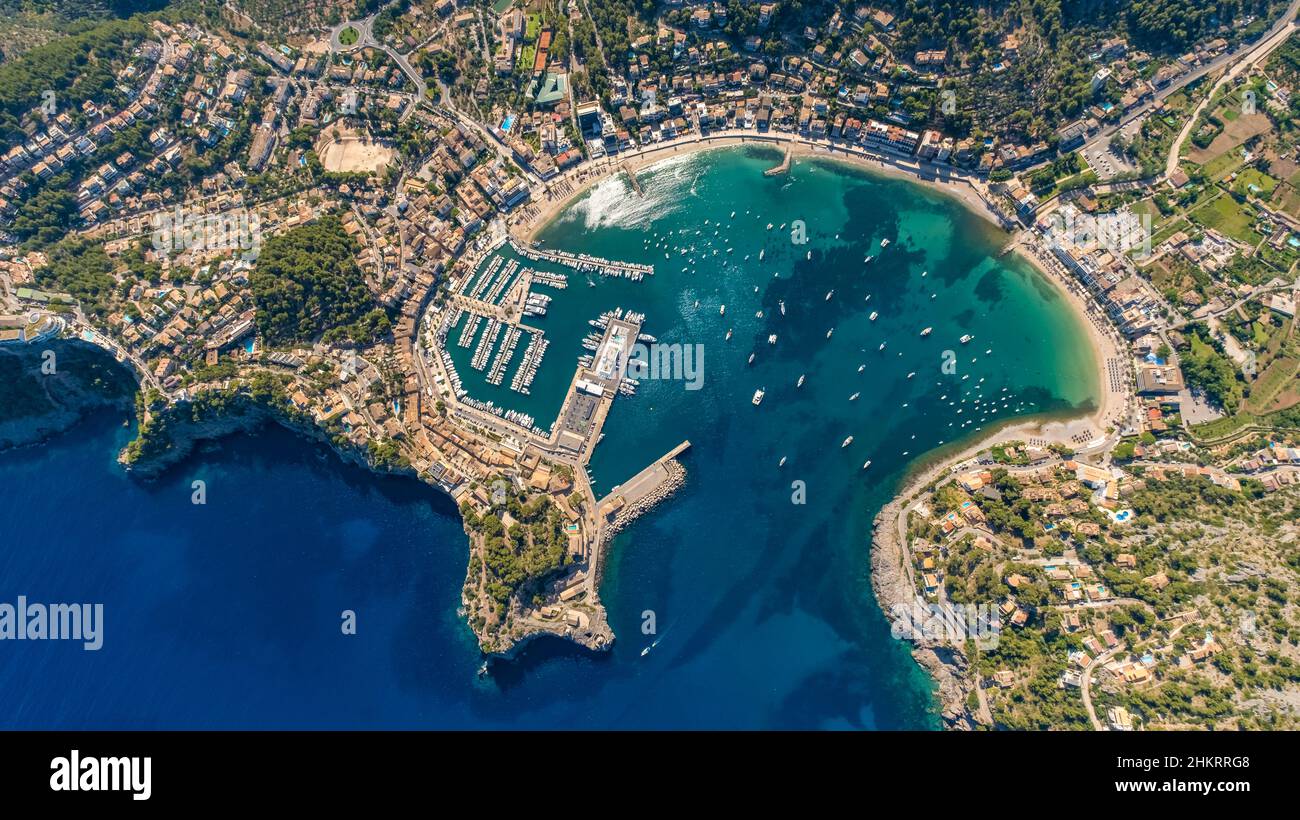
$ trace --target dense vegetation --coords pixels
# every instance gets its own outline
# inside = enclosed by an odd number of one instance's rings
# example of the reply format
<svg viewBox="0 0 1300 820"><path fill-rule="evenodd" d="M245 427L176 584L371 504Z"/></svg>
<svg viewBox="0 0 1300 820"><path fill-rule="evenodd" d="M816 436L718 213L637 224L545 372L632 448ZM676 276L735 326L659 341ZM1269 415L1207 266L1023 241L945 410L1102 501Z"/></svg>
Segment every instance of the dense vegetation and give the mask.
<svg viewBox="0 0 1300 820"><path fill-rule="evenodd" d="M259 331L269 344L315 341L319 337L330 344L352 340L357 343L371 342L387 334L392 329L387 315L374 304L355 259L358 246L344 230L337 217L328 216L270 238L264 244L249 283L257 306L257 323Z"/></svg>
<svg viewBox="0 0 1300 820"><path fill-rule="evenodd" d="M49 265L36 271L36 283L43 288L68 293L75 297L87 314L102 316L107 314L117 283L112 273L114 265L105 253L102 245L76 240L68 240L51 248L48 252Z"/></svg>
<svg viewBox="0 0 1300 820"><path fill-rule="evenodd" d="M8 145L24 137L18 123L24 114L44 101L46 92L53 91L55 104L59 110L76 111L81 101L102 99L115 85L113 63L127 55L148 33L147 25L137 20L109 20L34 48L18 60L0 66L0 144Z"/></svg>
<svg viewBox="0 0 1300 820"><path fill-rule="evenodd" d="M1220 343L1211 337L1206 326L1198 324L1193 326L1189 335L1190 349L1182 354L1180 362L1186 382L1190 386L1202 389L1212 400L1219 404L1229 413L1235 412L1242 399L1242 383L1238 380L1236 370L1222 351Z"/></svg>
<svg viewBox="0 0 1300 820"><path fill-rule="evenodd" d="M486 515L479 517L468 503L462 505L462 513L469 528L483 538L485 567L487 571L486 591L502 612L512 595L529 584L541 581L568 562L567 537L564 532L562 515L548 496L538 496L525 504L522 498L512 493L505 503ZM508 530L503 523L502 514L507 514L514 520Z"/></svg>

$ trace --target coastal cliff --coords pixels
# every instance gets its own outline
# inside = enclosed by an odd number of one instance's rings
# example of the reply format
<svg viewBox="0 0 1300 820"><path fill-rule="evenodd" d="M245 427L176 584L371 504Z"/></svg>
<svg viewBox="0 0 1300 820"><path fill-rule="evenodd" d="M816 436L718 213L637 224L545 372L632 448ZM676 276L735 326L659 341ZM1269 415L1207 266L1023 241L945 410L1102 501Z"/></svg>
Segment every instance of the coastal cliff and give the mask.
<svg viewBox="0 0 1300 820"><path fill-rule="evenodd" d="M131 412L134 380L112 358L95 347L74 341L53 341L40 347L18 345L0 346L0 450L37 444L70 429L91 412L109 409Z"/></svg>
<svg viewBox="0 0 1300 820"><path fill-rule="evenodd" d="M900 522L906 535L906 520L900 521L912 488L908 488L883 507L874 518L871 557L872 587L881 608L894 630L912 644L912 655L934 680L944 729L969 730L975 727L976 721L966 703L976 684L971 680L969 663L963 650L928 638L911 630L899 630L900 614L910 610L915 605L916 593L904 563L903 545L900 541L899 530Z"/></svg>
<svg viewBox="0 0 1300 820"><path fill-rule="evenodd" d="M437 484L426 480L407 464L379 463L370 452L321 427L307 415L292 408L279 393L254 390L250 392L214 390L200 393L190 400L171 404L144 395L138 396L139 435L120 452L117 460L132 476L145 481L154 480L192 454L200 444L240 433L253 433L267 424L276 424L307 439L324 444L346 462L371 471L415 478L445 493ZM550 636L566 640L593 651L605 651L615 640L604 607L592 591L588 599L577 602L571 607L582 612L582 621L578 624L540 618L517 597L512 598L502 618L466 617L482 651L491 658L512 659L537 637ZM462 524L469 548L469 558L462 596L462 613L470 612L471 594L477 590L483 555L483 538L462 514Z"/></svg>

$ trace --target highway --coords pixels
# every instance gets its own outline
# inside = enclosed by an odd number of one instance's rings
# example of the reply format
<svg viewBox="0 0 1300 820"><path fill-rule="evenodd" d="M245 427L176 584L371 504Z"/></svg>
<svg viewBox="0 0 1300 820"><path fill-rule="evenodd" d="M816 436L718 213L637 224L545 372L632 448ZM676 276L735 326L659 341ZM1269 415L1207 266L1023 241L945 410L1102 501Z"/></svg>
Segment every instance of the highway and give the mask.
<svg viewBox="0 0 1300 820"><path fill-rule="evenodd" d="M1202 112L1213 100L1220 89L1240 75L1242 71L1254 65L1267 56L1290 37L1297 27L1294 19L1300 6L1300 0L1293 0L1287 11L1265 37L1243 55L1225 73L1215 84L1190 116L1173 143L1166 163L1165 178L1171 177L1178 169L1181 146L1190 134Z"/></svg>
<svg viewBox="0 0 1300 820"><path fill-rule="evenodd" d="M1254 45L1223 53L1203 66L1188 72L1156 92L1150 100L1134 109L1118 123L1104 128L1085 144L1083 151L1108 143L1109 139L1125 126L1150 112L1156 104L1201 78L1241 59L1247 58L1258 48L1267 44L1284 29L1289 30L1295 26L1293 22L1300 7L1300 0L1292 0L1287 9L1273 26Z"/></svg>

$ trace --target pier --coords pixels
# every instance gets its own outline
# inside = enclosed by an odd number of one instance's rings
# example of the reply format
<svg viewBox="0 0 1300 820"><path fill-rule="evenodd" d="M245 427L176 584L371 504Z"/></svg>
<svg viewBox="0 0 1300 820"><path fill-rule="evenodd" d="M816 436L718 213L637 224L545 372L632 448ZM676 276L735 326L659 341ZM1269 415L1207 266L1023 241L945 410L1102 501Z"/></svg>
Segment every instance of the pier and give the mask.
<svg viewBox="0 0 1300 820"><path fill-rule="evenodd" d="M576 254L555 250L545 250L512 241L512 245L518 254L533 261L544 261L569 267L581 271L591 271L604 276L620 276L637 281L648 275L654 275L654 267L650 265L605 259L584 254Z"/></svg>
<svg viewBox="0 0 1300 820"><path fill-rule="evenodd" d="M623 172L626 173L632 188L638 196L643 196L644 192L635 174L625 161L620 166Z"/></svg>
<svg viewBox="0 0 1300 820"><path fill-rule="evenodd" d="M778 165L764 171L764 175L769 177L776 176L787 173L791 167L792 161L792 153L791 148L787 145L784 152L784 156L782 162Z"/></svg>
<svg viewBox="0 0 1300 820"><path fill-rule="evenodd" d="M597 503L597 516L606 520L612 515L617 515L657 502L663 488L672 483L674 472L669 465L680 455L691 447L690 440L685 440L624 483L613 488L609 494Z"/></svg>

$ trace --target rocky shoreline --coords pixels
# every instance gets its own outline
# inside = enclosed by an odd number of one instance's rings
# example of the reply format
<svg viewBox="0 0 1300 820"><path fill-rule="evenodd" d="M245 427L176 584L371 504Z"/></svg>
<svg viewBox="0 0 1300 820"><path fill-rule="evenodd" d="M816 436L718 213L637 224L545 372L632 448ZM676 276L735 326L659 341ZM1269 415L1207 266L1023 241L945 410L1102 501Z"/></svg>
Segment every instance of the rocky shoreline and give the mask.
<svg viewBox="0 0 1300 820"><path fill-rule="evenodd" d="M135 383L112 359L90 346L77 342L60 341L38 350L32 347L16 346L0 348L0 365L4 365L5 391L11 391L8 400L19 401L23 392L32 405L44 405L39 412L0 420L0 451L40 444L73 428L91 413L104 410L132 411L131 392ZM55 353L55 372L47 374L41 371L47 349Z"/></svg>
<svg viewBox="0 0 1300 820"><path fill-rule="evenodd" d="M119 453L118 461L129 474L142 481L153 481L191 455L200 444L241 433L254 433L267 424L276 424L306 439L327 446L344 462L374 472L408 476L420 480L414 472L379 467L371 462L364 451L348 447L339 447L315 424L300 422L275 409L247 400L240 400L233 406L197 422L186 415L182 405L173 405L159 411L165 418L166 448L146 457L131 459L128 448ZM483 653L490 658L511 659L536 637L552 635L596 651L602 651L612 644L613 635L606 621L603 608L597 601L589 627L583 634L573 633L565 624L544 622L521 618L515 622L530 630L523 634L485 633L467 621ZM461 521L472 556L474 534ZM445 491L430 482L424 482L439 492Z"/></svg>
<svg viewBox="0 0 1300 820"><path fill-rule="evenodd" d="M620 511L613 521L603 529L602 549L614 537L637 519L676 493L685 484L686 470L675 458L663 463L669 477L651 493Z"/></svg>
<svg viewBox="0 0 1300 820"><path fill-rule="evenodd" d="M883 507L874 518L871 555L871 577L872 587L881 608L897 634L901 613L913 607L917 598L914 586L906 567L904 552L897 533L898 520L910 495L901 493ZM935 682L941 717L945 729L970 730L975 727L975 719L967 705L967 700L975 685L969 676L969 664L963 649L931 640L911 630L901 630L901 637L912 644L912 656L927 672Z"/></svg>

